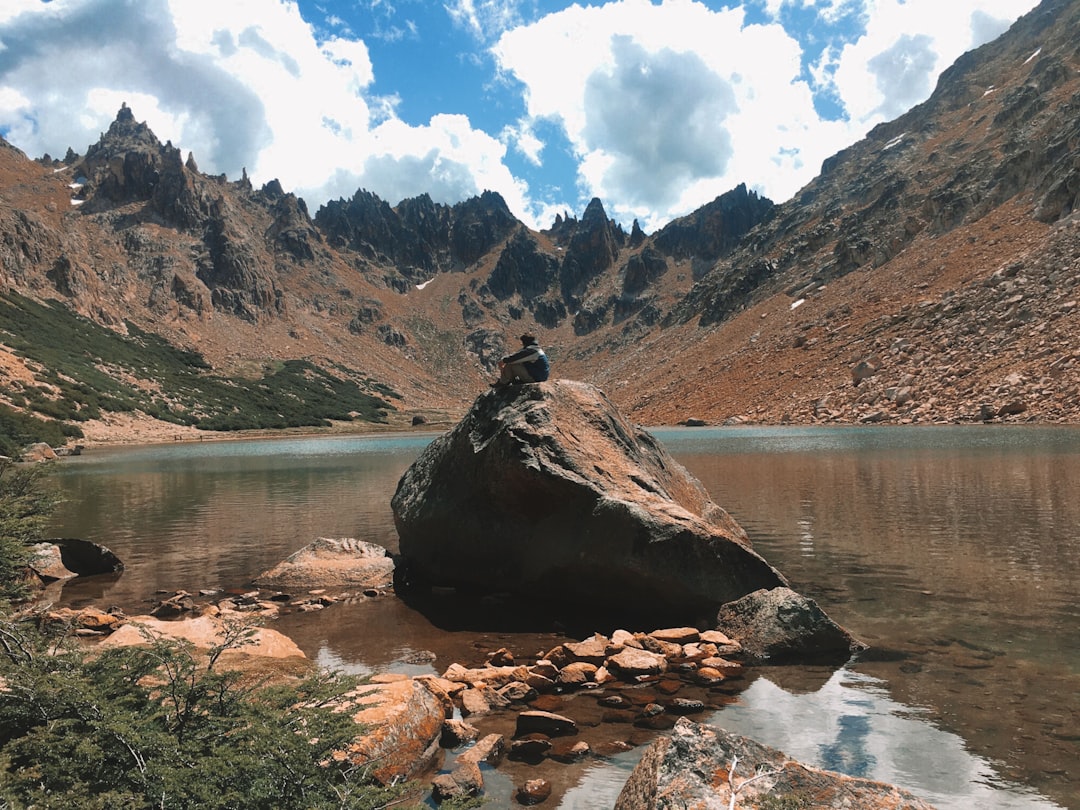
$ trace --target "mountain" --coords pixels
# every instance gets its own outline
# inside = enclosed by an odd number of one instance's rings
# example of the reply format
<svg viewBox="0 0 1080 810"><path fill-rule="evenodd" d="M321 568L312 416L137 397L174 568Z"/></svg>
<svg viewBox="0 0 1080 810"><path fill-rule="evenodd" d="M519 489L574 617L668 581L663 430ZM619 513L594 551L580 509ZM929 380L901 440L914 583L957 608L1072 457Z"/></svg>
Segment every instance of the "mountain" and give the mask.
<svg viewBox="0 0 1080 810"><path fill-rule="evenodd" d="M0 139L0 432L33 434L42 419L74 437L108 435L107 424L137 419L176 431L339 424L358 419L394 426L420 421L443 423L460 415L491 378L497 361L526 329L537 333L554 360L556 375L594 382L637 422L809 422L1077 421L1080 413L1080 350L1076 286L1080 271L1080 47L1080 3L1046 0L996 41L968 53L942 75L930 99L824 162L820 175L786 203L775 205L742 185L651 235L613 223L595 198L578 218L567 213L539 233L523 226L492 191L450 207L423 195L391 206L363 188L314 212L275 180L263 186L200 173L195 157L159 140L126 106L87 153L32 160Z"/></svg>

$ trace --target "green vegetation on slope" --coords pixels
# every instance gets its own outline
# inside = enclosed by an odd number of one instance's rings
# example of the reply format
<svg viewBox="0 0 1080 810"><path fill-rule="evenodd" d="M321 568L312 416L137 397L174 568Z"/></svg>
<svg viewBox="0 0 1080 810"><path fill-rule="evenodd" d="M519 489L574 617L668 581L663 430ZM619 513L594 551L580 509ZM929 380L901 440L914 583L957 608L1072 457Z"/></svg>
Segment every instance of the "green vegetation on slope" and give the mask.
<svg viewBox="0 0 1080 810"><path fill-rule="evenodd" d="M383 397L397 396L387 386L365 380L371 394L349 377L336 375L305 360L285 360L256 380L215 376L200 354L180 349L128 322L126 337L78 315L58 303L41 304L11 293L0 296L0 340L26 360L35 373L38 385L27 385L5 392L12 405L51 419L76 422L99 418L105 412L141 411L164 421L219 431L314 426L326 426L329 420L384 422L390 406ZM8 452L31 441L57 442L57 429L65 436L81 436L76 426L46 428L47 422L0 407L0 452Z"/></svg>
<svg viewBox="0 0 1080 810"><path fill-rule="evenodd" d="M0 403L0 456L18 458L23 447L38 442L45 442L54 447L64 445L68 438L81 438L84 434L76 425L38 418Z"/></svg>

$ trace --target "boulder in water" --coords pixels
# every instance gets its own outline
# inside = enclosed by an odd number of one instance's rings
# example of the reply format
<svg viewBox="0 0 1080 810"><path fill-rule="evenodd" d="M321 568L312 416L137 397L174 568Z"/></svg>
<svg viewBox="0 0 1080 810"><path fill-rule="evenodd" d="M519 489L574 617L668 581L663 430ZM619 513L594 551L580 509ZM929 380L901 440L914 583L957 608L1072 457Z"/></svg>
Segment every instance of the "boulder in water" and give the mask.
<svg viewBox="0 0 1080 810"><path fill-rule="evenodd" d="M655 624L690 623L714 616L718 606L759 589L786 585L784 578L752 549L744 531L650 433L627 422L598 388L579 382L561 380L496 389L482 395L456 427L432 442L400 479L392 504L405 569L398 584L447 586L466 590L512 592L530 601L614 617L643 617Z"/></svg>
<svg viewBox="0 0 1080 810"><path fill-rule="evenodd" d="M866 646L833 621L814 601L785 587L768 590L762 589L725 605L718 611L717 622L719 629L739 642L744 656L754 662L779 664L788 662L813 660L841 663Z"/></svg>

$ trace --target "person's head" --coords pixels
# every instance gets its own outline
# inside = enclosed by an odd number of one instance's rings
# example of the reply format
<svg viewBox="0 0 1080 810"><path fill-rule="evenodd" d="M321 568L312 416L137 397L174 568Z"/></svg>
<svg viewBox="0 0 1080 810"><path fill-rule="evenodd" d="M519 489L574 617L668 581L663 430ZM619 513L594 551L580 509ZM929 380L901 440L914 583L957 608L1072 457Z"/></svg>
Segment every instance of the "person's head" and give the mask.
<svg viewBox="0 0 1080 810"><path fill-rule="evenodd" d="M529 333L525 333L520 336L521 343L525 346L532 344L537 343L537 338L533 334Z"/></svg>

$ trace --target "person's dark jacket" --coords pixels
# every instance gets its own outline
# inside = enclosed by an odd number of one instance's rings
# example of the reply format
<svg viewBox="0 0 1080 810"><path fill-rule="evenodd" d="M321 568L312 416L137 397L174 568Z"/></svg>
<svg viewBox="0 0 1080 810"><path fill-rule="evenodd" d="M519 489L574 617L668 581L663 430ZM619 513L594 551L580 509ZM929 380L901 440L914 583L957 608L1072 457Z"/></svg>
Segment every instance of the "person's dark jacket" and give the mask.
<svg viewBox="0 0 1080 810"><path fill-rule="evenodd" d="M546 381L550 373L550 363L545 353L537 343L533 342L517 352L502 358L502 362L508 365L521 363L534 381L539 382Z"/></svg>

